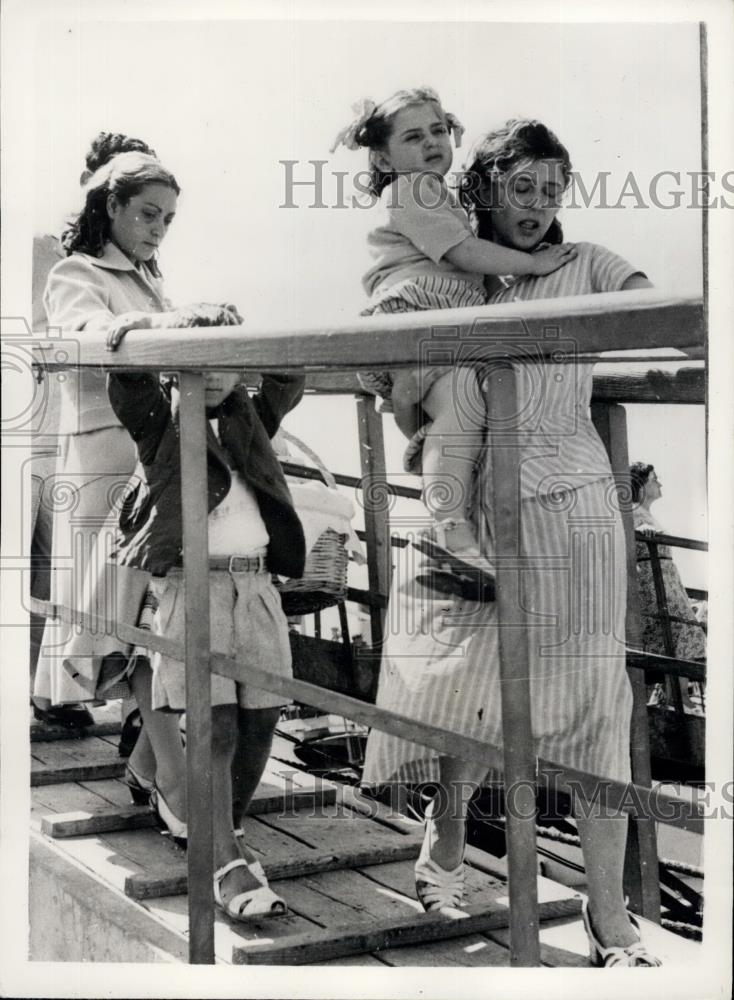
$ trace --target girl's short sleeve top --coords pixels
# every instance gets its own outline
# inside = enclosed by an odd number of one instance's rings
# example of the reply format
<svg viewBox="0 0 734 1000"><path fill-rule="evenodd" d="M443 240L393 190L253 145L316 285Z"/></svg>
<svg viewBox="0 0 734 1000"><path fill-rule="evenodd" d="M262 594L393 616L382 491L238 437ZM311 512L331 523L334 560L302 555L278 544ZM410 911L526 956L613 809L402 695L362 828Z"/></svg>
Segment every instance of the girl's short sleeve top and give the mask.
<svg viewBox="0 0 734 1000"><path fill-rule="evenodd" d="M374 263L362 280L368 295L411 277L425 275L464 280L483 291L483 275L461 271L445 260L445 254L473 234L468 216L440 176L429 173L402 174L381 193L380 210L383 216L383 223L368 235L368 245Z"/></svg>

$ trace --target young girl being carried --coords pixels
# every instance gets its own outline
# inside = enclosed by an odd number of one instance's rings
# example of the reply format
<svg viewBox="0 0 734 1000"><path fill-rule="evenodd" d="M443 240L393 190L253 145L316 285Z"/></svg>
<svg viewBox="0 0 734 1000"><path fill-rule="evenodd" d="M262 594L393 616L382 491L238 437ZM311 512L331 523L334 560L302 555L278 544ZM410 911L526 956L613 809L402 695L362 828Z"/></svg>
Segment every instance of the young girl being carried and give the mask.
<svg viewBox="0 0 734 1000"><path fill-rule="evenodd" d="M340 143L351 149L368 148L371 193L378 198L386 217L383 224L369 234L369 246L375 262L362 281L372 301L362 315L480 306L486 304L485 275L546 275L577 256L574 247L561 244L529 254L476 238L466 213L445 183L453 158L451 135L459 147L464 128L453 114L445 112L435 91L426 87L399 91L379 105L367 100L355 106L356 119L336 137L332 153ZM438 543L451 553L480 567L484 564L476 529L467 516L471 477L482 441L485 413L477 371L467 366L436 365L360 375L363 385L391 401L398 425L407 433L416 404L420 404L434 424L423 446L423 500L436 523Z"/></svg>

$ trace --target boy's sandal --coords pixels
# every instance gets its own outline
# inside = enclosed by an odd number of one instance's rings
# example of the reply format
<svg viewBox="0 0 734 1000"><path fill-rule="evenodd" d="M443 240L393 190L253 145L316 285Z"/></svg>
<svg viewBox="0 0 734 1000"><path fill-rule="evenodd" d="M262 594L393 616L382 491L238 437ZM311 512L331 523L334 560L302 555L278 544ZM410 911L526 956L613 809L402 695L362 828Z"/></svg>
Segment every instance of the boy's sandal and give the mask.
<svg viewBox="0 0 734 1000"><path fill-rule="evenodd" d="M252 918L286 914L287 909L285 902L270 889L262 865L258 862L249 863L242 858L237 858L216 871L214 875L214 898L216 906L232 920L244 922ZM228 873L238 867L245 867L259 883L259 887L236 894L226 903L222 900L221 883Z"/></svg>

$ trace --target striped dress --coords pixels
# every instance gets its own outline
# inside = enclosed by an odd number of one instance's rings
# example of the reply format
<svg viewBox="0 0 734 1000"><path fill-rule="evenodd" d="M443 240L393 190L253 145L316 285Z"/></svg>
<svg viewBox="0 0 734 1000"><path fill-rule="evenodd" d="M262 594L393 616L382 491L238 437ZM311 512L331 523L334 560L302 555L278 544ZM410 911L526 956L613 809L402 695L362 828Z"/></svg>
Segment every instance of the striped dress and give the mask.
<svg viewBox="0 0 734 1000"><path fill-rule="evenodd" d="M520 595L527 618L532 726L538 756L619 780L629 780L629 732L632 698L625 665L626 568L624 535L608 458L589 417L592 365L541 365L531 360L515 368L522 419L520 428L523 564L520 573ZM431 562L408 546L394 572L377 705L500 747L502 742L497 604L479 604L433 591L426 584ZM581 242L577 258L549 276L518 278L493 295L493 303L619 290L636 269L602 247ZM439 778L437 753L373 729L368 742L363 779L366 784L433 781ZM474 517L488 556L492 556L493 516L486 500L490 493L489 449L484 449L475 476ZM428 514L413 525L416 534L428 526Z"/></svg>

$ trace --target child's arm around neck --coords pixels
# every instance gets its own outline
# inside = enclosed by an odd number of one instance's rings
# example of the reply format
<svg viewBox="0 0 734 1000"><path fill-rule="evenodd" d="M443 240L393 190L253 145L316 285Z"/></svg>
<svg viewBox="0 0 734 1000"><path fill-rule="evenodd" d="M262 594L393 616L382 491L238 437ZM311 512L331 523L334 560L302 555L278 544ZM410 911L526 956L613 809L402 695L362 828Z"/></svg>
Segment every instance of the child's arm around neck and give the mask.
<svg viewBox="0 0 734 1000"><path fill-rule="evenodd" d="M554 271L576 257L576 250L568 245L558 245L531 254L506 247L474 236L468 235L465 239L446 253L445 257L452 265L460 270L488 275L544 275Z"/></svg>

